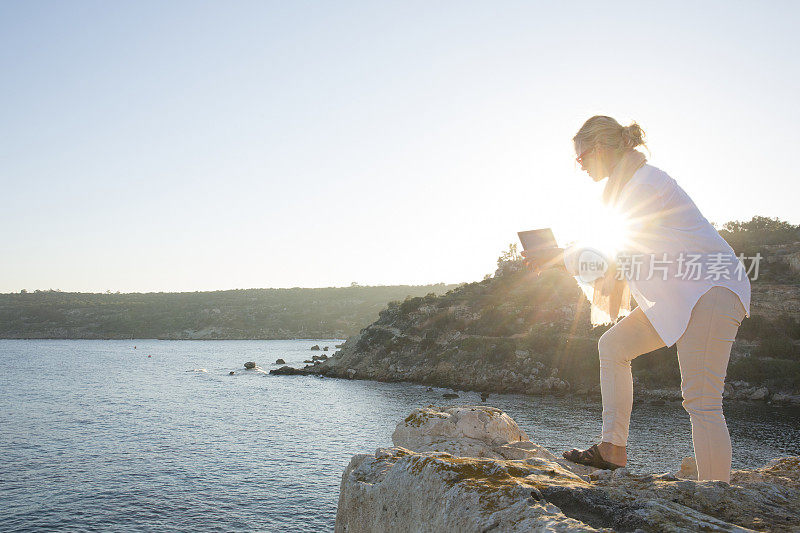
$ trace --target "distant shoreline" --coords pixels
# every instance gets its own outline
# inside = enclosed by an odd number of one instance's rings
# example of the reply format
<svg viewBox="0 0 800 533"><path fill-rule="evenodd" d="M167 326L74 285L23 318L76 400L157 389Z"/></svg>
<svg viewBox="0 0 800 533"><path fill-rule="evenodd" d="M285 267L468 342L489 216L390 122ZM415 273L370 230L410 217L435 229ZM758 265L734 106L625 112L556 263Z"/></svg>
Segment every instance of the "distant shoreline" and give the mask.
<svg viewBox="0 0 800 533"><path fill-rule="evenodd" d="M305 338L347 338L374 321L390 302L430 294L443 294L456 285L433 284L420 286L355 286L340 288L306 289L255 289L198 293L88 294L51 291L17 294L0 294L0 339L84 339L121 340L135 338L173 340L287 340Z"/></svg>
<svg viewBox="0 0 800 533"><path fill-rule="evenodd" d="M345 337L327 336L322 336L318 337L291 337L269 338L233 338L229 337L211 338L146 338L148 337L136 338L106 337L0 337L0 341L5 340L76 340L109 341L146 341L150 340L169 341L219 341L248 340L259 341L266 340L327 341L345 341Z"/></svg>

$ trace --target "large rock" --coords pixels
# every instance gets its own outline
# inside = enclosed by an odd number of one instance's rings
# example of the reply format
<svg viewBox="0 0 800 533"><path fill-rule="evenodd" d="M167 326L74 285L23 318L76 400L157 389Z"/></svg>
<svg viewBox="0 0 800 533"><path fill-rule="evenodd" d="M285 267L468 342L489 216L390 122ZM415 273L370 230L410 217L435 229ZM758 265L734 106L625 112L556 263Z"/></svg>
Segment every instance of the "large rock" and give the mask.
<svg viewBox="0 0 800 533"><path fill-rule="evenodd" d="M552 454L531 442L511 418L497 409L469 405L441 410L434 408L418 409L398 425L393 436L396 446L353 457L342 478L336 524L336 532L387 531L439 532L444 531L637 531L798 531L800 522L800 457L781 458L758 470L733 471L732 483L687 481L670 474L631 474L625 469L593 472L591 476L584 475L569 462L553 460ZM506 457L508 447L518 447L516 459ZM476 453L480 457L458 456L464 453Z"/></svg>
<svg viewBox="0 0 800 533"><path fill-rule="evenodd" d="M491 459L461 458L442 453L418 454L399 447L386 449L378 449L374 455L357 455L352 459L343 476L335 528L337 532L373 532L396 531L439 532L528 531L544 529L579 529L581 523L564 515L558 507L544 500L535 479L525 480L525 476L538 472L549 482L586 483L554 464L546 470L520 462L499 462Z"/></svg>
<svg viewBox="0 0 800 533"><path fill-rule="evenodd" d="M415 410L403 421L396 425L392 438L394 445L420 452L446 452L455 456L504 459L524 459L530 457L539 457L555 460L555 456L542 447L532 443L512 418L498 409L485 406L466 406L446 408L440 410L432 406Z"/></svg>

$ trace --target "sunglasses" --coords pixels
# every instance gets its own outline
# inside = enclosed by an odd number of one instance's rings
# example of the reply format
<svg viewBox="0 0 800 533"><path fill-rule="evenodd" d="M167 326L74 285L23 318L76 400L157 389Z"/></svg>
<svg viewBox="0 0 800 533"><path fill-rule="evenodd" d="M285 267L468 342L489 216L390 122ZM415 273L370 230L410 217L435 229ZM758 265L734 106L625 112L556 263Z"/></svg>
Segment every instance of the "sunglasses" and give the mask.
<svg viewBox="0 0 800 533"><path fill-rule="evenodd" d="M576 158L576 162L583 167L583 160L585 156L591 152L596 151L594 150L598 147L594 147L584 151L577 157Z"/></svg>

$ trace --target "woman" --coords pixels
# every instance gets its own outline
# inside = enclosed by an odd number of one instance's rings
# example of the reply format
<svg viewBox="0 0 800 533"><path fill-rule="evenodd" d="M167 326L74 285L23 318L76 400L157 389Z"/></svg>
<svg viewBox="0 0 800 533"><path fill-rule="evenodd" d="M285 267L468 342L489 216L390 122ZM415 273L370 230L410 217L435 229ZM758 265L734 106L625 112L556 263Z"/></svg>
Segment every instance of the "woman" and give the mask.
<svg viewBox="0 0 800 533"><path fill-rule="evenodd" d="M586 450L574 449L564 453L565 458L574 462L612 469L627 465L626 447L633 397L631 359L664 346L677 345L684 408L689 413L699 480L730 480L731 443L722 408L722 392L731 348L743 317L749 316L750 282L733 250L701 213L682 188L664 172L646 163L645 156L634 148L644 145L644 133L636 123L624 127L611 117L595 116L586 121L573 140L578 163L595 182L607 178L602 201L626 220L624 253L616 258L625 267L622 274L613 260L604 275L593 281L587 294L592 302L592 322L613 321L630 310L630 294L639 305L601 336L598 342L603 422L601 442ZM579 275L576 257L580 250L567 249L564 254L564 267L574 275ZM529 258L528 263L539 269L536 258Z"/></svg>

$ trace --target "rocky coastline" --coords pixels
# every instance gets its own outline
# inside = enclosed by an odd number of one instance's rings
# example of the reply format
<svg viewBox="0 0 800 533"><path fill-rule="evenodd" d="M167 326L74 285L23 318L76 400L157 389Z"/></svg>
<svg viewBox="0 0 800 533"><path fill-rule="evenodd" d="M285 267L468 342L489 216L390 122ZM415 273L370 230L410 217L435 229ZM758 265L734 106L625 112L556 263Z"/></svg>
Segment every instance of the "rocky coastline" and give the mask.
<svg viewBox="0 0 800 533"><path fill-rule="evenodd" d="M779 458L758 469L733 471L730 484L718 481L698 481L692 458L685 459L683 465L665 465L664 473L640 474L622 468L611 472L578 465L557 457L530 439L506 413L488 406L461 406L444 408L430 407L417 409L397 425L392 436L393 446L354 456L342 475L335 528L338 533L368 531L482 531L505 532L530 531L630 531L653 532L694 531L724 532L745 531L791 532L800 530L800 457Z"/></svg>
<svg viewBox="0 0 800 533"><path fill-rule="evenodd" d="M273 374L311 374L337 378L416 383L445 388L493 393L517 393L531 395L570 395L596 397L600 396L597 340L608 327L591 328L588 319L588 304L572 278L552 270L537 280L515 260L500 261L496 275L480 282L464 285L439 296L433 294L390 303L379 315L379 319L351 337L328 360L315 360L301 369L286 367L272 370ZM782 315L788 335L778 330L776 325L755 314L744 322L733 348L724 396L727 401L761 401L779 405L800 405L800 341L790 338L800 326L794 316L796 309L790 306L791 315ZM653 402L681 402L680 377L674 345L633 360L634 388L637 398ZM753 310L769 306L762 291L754 291ZM771 298L778 298L777 288L772 287Z"/></svg>
<svg viewBox="0 0 800 533"><path fill-rule="evenodd" d="M468 374L459 380L433 380L415 373L404 374L400 372L383 375L368 371L362 372L353 368L339 368L321 365L317 363L301 368L286 365L270 370L269 374L293 376L300 375L310 375L352 380L359 379L383 382L403 382L424 384L434 387L451 389L457 398L459 392L468 391L479 392L487 396L492 393L512 393L533 396L550 395L558 397L571 395L593 399L600 399L600 386L584 387L571 390L569 383L554 376L547 378L524 379L512 373L500 371L483 375L479 380L471 381ZM800 392L788 392L776 390L742 381L727 382L723 396L725 402L761 402L779 406L800 406ZM637 401L646 401L656 405L668 403L682 403L682 396L679 388L659 389L650 389L638 387L633 393ZM485 386L475 386L476 382L485 383ZM509 377L512 379L504 382L500 381ZM498 387L491 383L502 383Z"/></svg>

